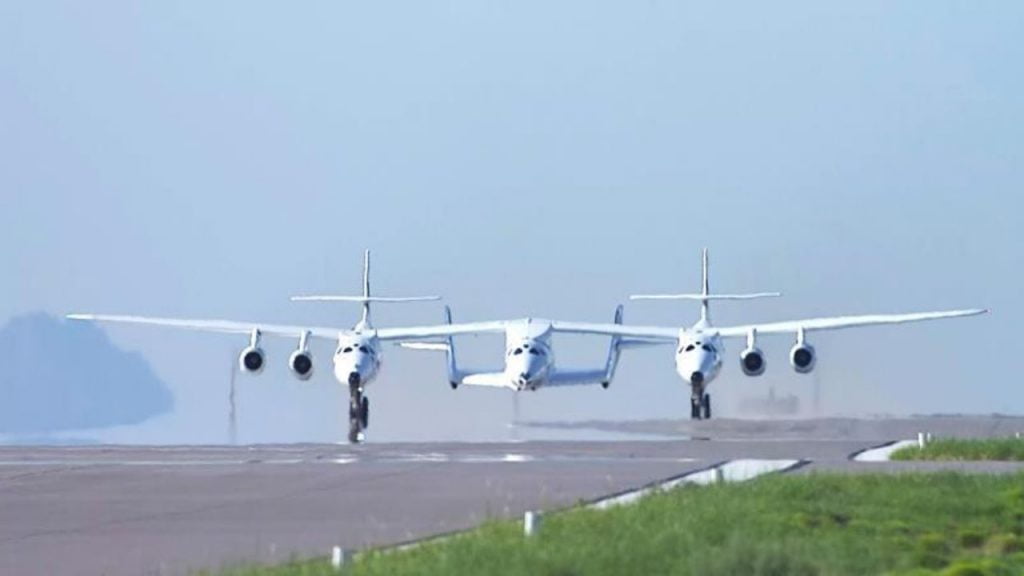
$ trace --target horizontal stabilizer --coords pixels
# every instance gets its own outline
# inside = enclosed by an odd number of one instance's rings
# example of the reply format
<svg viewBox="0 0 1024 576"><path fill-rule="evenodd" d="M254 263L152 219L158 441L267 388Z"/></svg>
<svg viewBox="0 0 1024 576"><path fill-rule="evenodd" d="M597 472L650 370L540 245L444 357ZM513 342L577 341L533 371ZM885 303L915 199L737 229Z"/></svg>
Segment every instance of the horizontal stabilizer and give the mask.
<svg viewBox="0 0 1024 576"><path fill-rule="evenodd" d="M647 294L631 295L629 300L680 300L703 301L749 300L776 297L780 297L782 293L776 292L764 292L762 293L736 294L704 294L694 293L672 294Z"/></svg>
<svg viewBox="0 0 1024 576"><path fill-rule="evenodd" d="M308 296L293 296L290 300L296 302L343 302L366 303L404 303L434 301L442 300L440 296L395 297L363 296L321 295L310 295Z"/></svg>

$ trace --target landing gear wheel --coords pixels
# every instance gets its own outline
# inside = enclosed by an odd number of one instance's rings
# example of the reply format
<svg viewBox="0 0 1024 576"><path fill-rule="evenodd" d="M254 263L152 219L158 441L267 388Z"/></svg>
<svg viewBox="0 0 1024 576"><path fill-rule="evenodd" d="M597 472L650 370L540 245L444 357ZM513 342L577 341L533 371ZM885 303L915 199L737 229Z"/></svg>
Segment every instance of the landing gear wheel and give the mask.
<svg viewBox="0 0 1024 576"><path fill-rule="evenodd" d="M706 413L704 399L706 397L703 386L698 385L694 385L691 390L691 419L698 420L702 419L703 415Z"/></svg>
<svg viewBox="0 0 1024 576"><path fill-rule="evenodd" d="M363 396L361 386L356 383L350 383L349 424L349 433L348 438L350 443L358 443L362 441L362 432L367 427L369 406L368 399Z"/></svg>
<svg viewBox="0 0 1024 576"><path fill-rule="evenodd" d="M703 419L710 419L712 414L711 403L711 399L710 394L705 393L702 398L701 402L701 406L703 413Z"/></svg>
<svg viewBox="0 0 1024 576"><path fill-rule="evenodd" d="M361 425L362 429L367 429L369 421L369 402L368 398L364 396L361 402L359 414L359 418Z"/></svg>
<svg viewBox="0 0 1024 576"><path fill-rule="evenodd" d="M362 388L357 384L350 384L350 397L349 412L350 418L354 418L358 417L362 407Z"/></svg>

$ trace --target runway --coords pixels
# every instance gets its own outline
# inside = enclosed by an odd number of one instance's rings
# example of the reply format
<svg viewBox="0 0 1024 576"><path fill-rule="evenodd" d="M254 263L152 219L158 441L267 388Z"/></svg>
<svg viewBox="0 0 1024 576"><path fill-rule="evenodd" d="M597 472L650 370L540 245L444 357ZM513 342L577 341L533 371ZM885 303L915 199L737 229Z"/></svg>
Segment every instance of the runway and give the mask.
<svg viewBox="0 0 1024 576"><path fill-rule="evenodd" d="M0 574L59 573L93 575L178 574L246 563L282 562L292 556L326 555L335 544L352 549L394 544L468 528L490 518L517 517L529 509L555 509L640 487L736 459L797 459L804 463L795 474L821 470L851 471L928 469L939 465L924 463L851 463L851 454L880 444L878 439L795 439L766 434L756 439L717 438L702 440L630 441L574 441L471 444L450 443L228 447L0 447ZM1021 469L1020 464L959 464L959 468L1004 473Z"/></svg>

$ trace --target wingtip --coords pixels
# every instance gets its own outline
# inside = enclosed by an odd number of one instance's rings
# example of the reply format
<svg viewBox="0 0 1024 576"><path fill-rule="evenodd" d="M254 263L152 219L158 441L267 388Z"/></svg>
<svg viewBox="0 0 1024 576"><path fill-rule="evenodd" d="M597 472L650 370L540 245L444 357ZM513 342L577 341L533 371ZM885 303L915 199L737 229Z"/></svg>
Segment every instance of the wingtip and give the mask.
<svg viewBox="0 0 1024 576"><path fill-rule="evenodd" d="M65 315L65 319L72 320L91 320L94 315L86 314L73 313Z"/></svg>

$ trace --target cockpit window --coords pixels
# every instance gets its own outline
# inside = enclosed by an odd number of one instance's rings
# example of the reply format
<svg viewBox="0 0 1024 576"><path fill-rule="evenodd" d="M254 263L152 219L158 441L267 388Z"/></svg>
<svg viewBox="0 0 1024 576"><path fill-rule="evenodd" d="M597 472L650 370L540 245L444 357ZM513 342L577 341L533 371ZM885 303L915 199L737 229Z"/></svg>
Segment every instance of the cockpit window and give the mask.
<svg viewBox="0 0 1024 576"><path fill-rule="evenodd" d="M520 355L523 353L523 349L521 348L516 348L513 353L513 355Z"/></svg>
<svg viewBox="0 0 1024 576"><path fill-rule="evenodd" d="M349 347L345 347L342 351L344 353L350 353L354 350L353 349L350 345Z"/></svg>
<svg viewBox="0 0 1024 576"><path fill-rule="evenodd" d="M713 352L713 350L709 345L705 344L702 347L703 350L707 352Z"/></svg>
<svg viewBox="0 0 1024 576"><path fill-rule="evenodd" d="M689 344L685 349L686 352L689 352L694 350L695 349L695 345L693 344Z"/></svg>
<svg viewBox="0 0 1024 576"><path fill-rule="evenodd" d="M541 351L538 349L534 348L529 350L530 355L540 356L542 355Z"/></svg>

